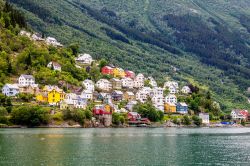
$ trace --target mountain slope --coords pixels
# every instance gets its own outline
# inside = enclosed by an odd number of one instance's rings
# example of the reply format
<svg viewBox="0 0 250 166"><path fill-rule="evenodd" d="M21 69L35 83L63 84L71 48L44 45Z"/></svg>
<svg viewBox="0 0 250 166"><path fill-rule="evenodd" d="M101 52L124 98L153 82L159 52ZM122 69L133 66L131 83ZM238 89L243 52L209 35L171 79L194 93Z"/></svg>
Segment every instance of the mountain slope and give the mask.
<svg viewBox="0 0 250 166"><path fill-rule="evenodd" d="M108 59L113 63L138 72L144 72L159 78L169 77L186 82L199 82L203 84L213 92L213 97L217 99L222 105L225 111L235 107L248 107L246 97L245 90L250 84L250 78L249 29L250 5L247 0L237 1L212 0L204 1L193 0L181 1L176 0L170 1L160 0L156 1L150 0L125 1L105 0L65 0L61 1L47 0L25 0L21 1L9 0L25 13L29 23L34 29L48 35L52 35L56 37L65 44L78 43L83 51L91 53L96 58L104 57Z"/></svg>

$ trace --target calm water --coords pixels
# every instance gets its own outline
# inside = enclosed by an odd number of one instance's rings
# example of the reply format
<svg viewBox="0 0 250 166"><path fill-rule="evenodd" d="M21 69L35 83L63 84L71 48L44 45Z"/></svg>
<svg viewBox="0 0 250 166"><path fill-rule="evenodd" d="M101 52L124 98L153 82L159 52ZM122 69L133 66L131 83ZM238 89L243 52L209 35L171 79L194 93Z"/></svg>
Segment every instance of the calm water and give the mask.
<svg viewBox="0 0 250 166"><path fill-rule="evenodd" d="M128 129L0 129L0 164L5 166L10 165L47 165L51 166L60 165L85 165L89 166L94 165L117 165L121 166L128 165L220 165L250 165L250 129L246 128L242 129L209 129L205 128L195 129L158 129L130 128Z"/></svg>

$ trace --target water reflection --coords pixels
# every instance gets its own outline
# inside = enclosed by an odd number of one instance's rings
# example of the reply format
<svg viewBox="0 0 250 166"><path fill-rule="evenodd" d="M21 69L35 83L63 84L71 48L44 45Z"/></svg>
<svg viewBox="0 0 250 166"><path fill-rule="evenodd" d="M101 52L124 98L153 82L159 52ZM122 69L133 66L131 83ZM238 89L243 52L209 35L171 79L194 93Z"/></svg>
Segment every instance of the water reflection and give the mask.
<svg viewBox="0 0 250 166"><path fill-rule="evenodd" d="M181 128L159 129L130 128L128 129L0 129L0 165L92 165L213 165L217 162L217 165L247 165L250 161L249 157L250 153L248 149L250 148L250 136L248 128L236 129L185 129Z"/></svg>

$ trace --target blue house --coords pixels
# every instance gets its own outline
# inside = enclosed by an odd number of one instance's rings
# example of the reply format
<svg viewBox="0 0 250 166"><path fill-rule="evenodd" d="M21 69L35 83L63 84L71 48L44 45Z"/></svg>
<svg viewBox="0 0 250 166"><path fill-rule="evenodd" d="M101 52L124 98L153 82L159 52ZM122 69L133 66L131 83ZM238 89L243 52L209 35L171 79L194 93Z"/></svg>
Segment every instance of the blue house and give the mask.
<svg viewBox="0 0 250 166"><path fill-rule="evenodd" d="M188 112L188 105L187 104L183 102L178 102L180 103L177 103L176 107L176 111L179 113L183 114L187 114Z"/></svg>
<svg viewBox="0 0 250 166"><path fill-rule="evenodd" d="M17 96L15 95L19 94L19 87L15 84L6 84L2 89L2 93L7 96L9 97L13 96Z"/></svg>

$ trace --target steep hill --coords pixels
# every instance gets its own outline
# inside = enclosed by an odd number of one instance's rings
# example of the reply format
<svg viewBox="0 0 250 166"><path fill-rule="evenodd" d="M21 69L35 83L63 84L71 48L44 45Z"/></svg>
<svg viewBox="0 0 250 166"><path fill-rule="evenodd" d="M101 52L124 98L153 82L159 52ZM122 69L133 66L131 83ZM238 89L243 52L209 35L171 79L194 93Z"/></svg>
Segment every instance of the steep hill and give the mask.
<svg viewBox="0 0 250 166"><path fill-rule="evenodd" d="M134 70L138 72L145 72L158 78L169 77L185 82L200 83L204 85L204 88L211 90L214 98L220 102L225 110L238 107L245 108L250 107L247 103L247 99L246 88L250 86L250 50L249 46L250 42L250 27L249 23L250 17L250 3L246 0L239 1L235 0L228 1L224 0L218 0L214 1L210 0L205 1L193 0L182 1L176 0L171 1L159 0L139 0L135 1L131 0L122 1L110 0L65 0L61 1L47 0L24 0L20 1L10 0L17 7L24 12L30 25L37 31L41 32L47 35L52 35L56 37L65 44L78 43L82 51L90 53L96 58L104 57L112 62L125 68Z"/></svg>

